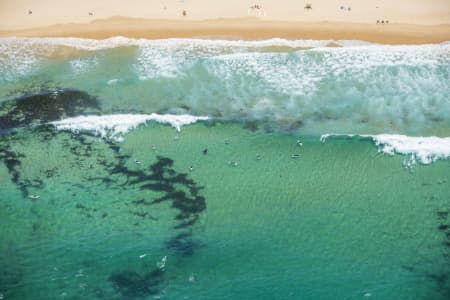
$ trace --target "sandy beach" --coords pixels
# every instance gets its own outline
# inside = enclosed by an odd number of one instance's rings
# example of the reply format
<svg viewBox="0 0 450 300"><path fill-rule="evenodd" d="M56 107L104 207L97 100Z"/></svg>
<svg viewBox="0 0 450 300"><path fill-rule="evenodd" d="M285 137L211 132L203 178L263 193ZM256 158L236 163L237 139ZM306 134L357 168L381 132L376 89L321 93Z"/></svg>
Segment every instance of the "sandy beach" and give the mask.
<svg viewBox="0 0 450 300"><path fill-rule="evenodd" d="M43 0L38 2L30 0L2 0L0 4L0 36L58 37L85 37L101 39L119 35L128 37L147 38L200 37L238 39L261 39L278 37L293 39L352 39L391 44L400 44L435 43L450 40L450 2L446 0L403 0L399 1L375 0L320 0L302 1L284 0L242 1L238 0L220 1L192 0L159 0L151 1L137 0L127 1L85 0L77 1L69 0L61 1Z"/></svg>

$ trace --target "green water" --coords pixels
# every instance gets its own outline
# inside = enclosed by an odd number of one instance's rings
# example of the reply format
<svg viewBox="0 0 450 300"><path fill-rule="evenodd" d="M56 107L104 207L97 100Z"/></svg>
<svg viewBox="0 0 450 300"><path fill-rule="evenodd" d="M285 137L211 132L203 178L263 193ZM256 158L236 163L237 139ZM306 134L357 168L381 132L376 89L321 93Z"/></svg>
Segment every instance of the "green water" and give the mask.
<svg viewBox="0 0 450 300"><path fill-rule="evenodd" d="M199 193L206 198L206 209L199 214L199 220L189 230L195 243L190 254L167 248L166 241L181 231L173 228L176 210L167 203L144 206L132 203L140 198L153 199L161 193L120 184L127 181L123 175L111 174L97 162L103 160L115 162L114 154L101 139L87 136L85 143L92 143L88 156L75 155L66 149L74 146L81 152L87 149L68 133L59 133L48 142L39 141L45 133L21 131L11 143L11 150L24 155L20 168L21 180L41 178L44 183L28 192L41 196L36 200L25 198L11 181L5 167L0 168L2 184L1 219L1 260L2 278L1 291L5 299L152 299L156 296L171 299L331 299L446 299L449 291L448 281L440 282L433 277L449 274L448 260L449 248L443 244L447 237L437 226L450 221L439 217L438 212L448 211L450 195L447 161L439 161L429 166L419 166L410 171L403 169L401 156L390 157L379 155L370 141L352 140L333 140L322 144L317 137L304 137L304 147L298 147L293 136L248 131L238 124L214 123L191 125L179 133L170 127L159 125L144 126L128 134L124 142L119 144L122 154L131 155L126 163L132 170L146 168L161 156L172 158L176 172L185 174L203 188ZM155 292L147 295L125 295L113 287L109 277L118 272L130 271L144 274L151 271L165 255L168 259L163 277ZM109 177L119 182L106 184L92 177ZM291 158L292 153L301 153L300 159ZM230 166L229 161L236 161L238 166Z"/></svg>
<svg viewBox="0 0 450 300"><path fill-rule="evenodd" d="M0 39L0 299L84 299L311 299L450 300L450 185L449 166L450 106L450 44L407 46L378 45L332 48L307 46L321 41L284 41L132 40L121 38L99 41L75 39L4 39ZM372 138L339 136L320 142L320 135L329 133L370 134L396 134L425 137L412 150L387 156L383 141L377 148ZM151 113L205 116L210 120L183 126L181 132L166 124L136 120ZM60 130L50 122L69 119L72 131ZM109 124L102 125L98 115L109 115ZM442 137L430 146L430 135ZM414 142L414 138L406 137L402 145ZM90 118L86 123L78 122L86 114ZM122 125L127 133L118 134Z"/></svg>

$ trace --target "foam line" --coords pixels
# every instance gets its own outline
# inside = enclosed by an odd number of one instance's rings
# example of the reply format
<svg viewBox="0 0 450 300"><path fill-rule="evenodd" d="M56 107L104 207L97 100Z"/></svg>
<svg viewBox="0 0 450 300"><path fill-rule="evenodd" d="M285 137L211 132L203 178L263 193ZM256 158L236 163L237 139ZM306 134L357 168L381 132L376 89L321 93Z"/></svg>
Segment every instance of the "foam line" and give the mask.
<svg viewBox="0 0 450 300"><path fill-rule="evenodd" d="M370 138L379 147L379 151L391 155L397 154L411 155L411 159L416 160L423 164L429 164L439 159L450 159L450 137L437 137L433 136L429 137L413 137L404 135L392 134L366 135L342 134L323 134L320 139L324 143L329 137L355 137Z"/></svg>
<svg viewBox="0 0 450 300"><path fill-rule="evenodd" d="M123 114L94 116L79 116L77 117L65 119L49 123L54 126L59 130L66 130L74 132L82 132L84 131L93 132L100 137L105 138L114 139L120 141L122 140L122 135L137 127L150 121L161 123L169 124L174 127L180 132L182 126L194 123L198 121L206 120L209 118L207 117L187 115L157 114L153 113L151 114Z"/></svg>
<svg viewBox="0 0 450 300"><path fill-rule="evenodd" d="M303 40L291 40L279 38L275 38L255 41L243 40L200 39L196 38L179 38L157 39L153 40L149 39L138 39L117 36L101 40L65 37L66 38L36 38L14 37L8 37L0 38L0 44L6 44L16 43L25 44L44 44L56 46L62 46L71 47L83 50L92 51L127 46L168 46L179 47L185 45L193 45L203 47L260 47L280 47L303 48L325 47L332 44L344 47L379 45L374 43L358 40L313 40L309 39Z"/></svg>
<svg viewBox="0 0 450 300"><path fill-rule="evenodd" d="M142 39L129 38L121 36L118 36L100 40L93 39L68 37L60 38L37 38L15 37L6 37L0 38L0 44L22 43L31 44L45 44L50 45L71 47L91 51L127 46L139 46L143 45L160 46L170 46L179 47L185 45L192 45L204 47L270 47L274 46L279 47L305 48L326 47L331 44L343 47L376 46L381 46L382 44L373 43L361 40L314 40L310 39L300 40L293 40L278 38L274 38L270 39L253 41L249 40L233 40L211 39L189 38L148 39ZM439 44L445 46L450 42L444 42ZM431 45L429 44L424 44L418 46Z"/></svg>

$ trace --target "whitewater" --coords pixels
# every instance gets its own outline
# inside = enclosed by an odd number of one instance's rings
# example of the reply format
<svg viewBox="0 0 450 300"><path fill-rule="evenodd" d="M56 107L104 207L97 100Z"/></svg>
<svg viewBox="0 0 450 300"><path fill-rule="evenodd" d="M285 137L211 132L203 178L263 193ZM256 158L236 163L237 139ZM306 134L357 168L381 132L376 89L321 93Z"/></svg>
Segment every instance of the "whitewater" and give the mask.
<svg viewBox="0 0 450 300"><path fill-rule="evenodd" d="M409 46L392 46L372 44L359 41L321 41L303 40L293 41L278 39L259 41L240 41L185 39L147 40L118 37L104 40L65 38L0 38L0 98L5 99L20 95L25 88L28 92L45 88L66 87L81 89L90 92L104 101L104 107L110 112L126 112L125 106L132 106L137 113L160 113L200 115L229 120L262 122L273 130L294 131L300 128L302 133L320 135L328 132L362 134L402 134L416 136L444 136L450 132L450 107L449 103L450 85L450 43ZM331 42L337 43L340 47L326 47Z"/></svg>
<svg viewBox="0 0 450 300"><path fill-rule="evenodd" d="M101 116L75 116L66 120L54 120L52 124L62 130L91 130L103 137L118 138L130 129L150 120L168 122L179 130L184 121L180 119L172 122L170 118L207 118L224 121L237 121L268 130L297 135L345 134L374 137L374 143L383 145L383 153L415 154L419 162L427 164L438 158L445 159L449 157L450 115L450 43L409 46L390 46L357 41L307 40L292 40L276 39L255 41L184 39L146 40L117 37L104 40L69 38L0 38L0 97L6 102L22 93L65 87L85 90L102 100ZM436 135L434 143L422 142L430 140ZM327 47L332 44L340 47Z"/></svg>

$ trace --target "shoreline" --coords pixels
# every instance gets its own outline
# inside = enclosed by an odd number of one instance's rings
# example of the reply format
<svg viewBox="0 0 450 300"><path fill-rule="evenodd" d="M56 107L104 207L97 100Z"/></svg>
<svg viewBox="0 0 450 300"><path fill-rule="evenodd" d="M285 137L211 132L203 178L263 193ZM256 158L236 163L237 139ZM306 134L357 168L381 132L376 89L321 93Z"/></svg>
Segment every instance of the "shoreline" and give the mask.
<svg viewBox="0 0 450 300"><path fill-rule="evenodd" d="M117 36L122 36L130 38L160 39L171 38L192 38L260 40L273 38L325 40L358 40L377 43L394 45L403 44L426 44L450 41L450 24L434 25L400 24L379 24L328 22L301 22L266 20L262 20L255 18L235 18L203 20L180 20L158 19L147 19L115 16L105 19L98 19L88 23L70 23L16 30L0 30L0 37L72 37L98 39L104 39Z"/></svg>

